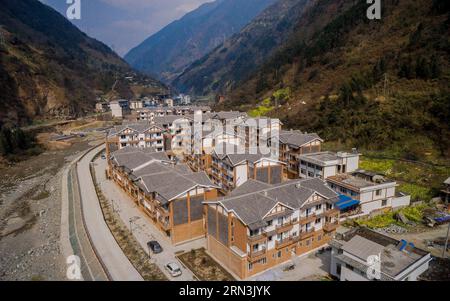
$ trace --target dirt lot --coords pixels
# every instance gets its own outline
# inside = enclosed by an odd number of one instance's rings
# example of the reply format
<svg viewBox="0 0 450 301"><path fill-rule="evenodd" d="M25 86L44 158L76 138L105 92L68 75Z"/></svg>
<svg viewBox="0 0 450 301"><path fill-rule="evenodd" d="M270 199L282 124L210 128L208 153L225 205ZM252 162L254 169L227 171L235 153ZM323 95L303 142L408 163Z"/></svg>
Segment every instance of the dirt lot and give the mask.
<svg viewBox="0 0 450 301"><path fill-rule="evenodd" d="M69 162L76 158L82 151L99 142L104 134L92 132L85 137L64 142L64 147L52 147L43 153L37 156L8 167L0 167L0 230L0 280L65 280L65 260L61 255L59 240L60 231L61 197L61 179L63 167Z"/></svg>
<svg viewBox="0 0 450 301"><path fill-rule="evenodd" d="M223 268L207 254L204 248L199 249L195 250L194 249L178 256L179 260L184 264L202 281L235 281L234 277Z"/></svg>

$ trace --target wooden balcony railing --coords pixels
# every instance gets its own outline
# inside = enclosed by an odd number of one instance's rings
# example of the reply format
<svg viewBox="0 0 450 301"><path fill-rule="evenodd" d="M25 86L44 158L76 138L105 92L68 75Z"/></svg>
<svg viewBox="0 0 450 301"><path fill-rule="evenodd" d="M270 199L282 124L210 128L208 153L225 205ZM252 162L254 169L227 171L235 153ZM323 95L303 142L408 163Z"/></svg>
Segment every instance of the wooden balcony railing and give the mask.
<svg viewBox="0 0 450 301"><path fill-rule="evenodd" d="M280 232L284 232L289 230L292 229L294 224L293 221L290 221L281 225L277 225L276 228L277 231Z"/></svg>
<svg viewBox="0 0 450 301"><path fill-rule="evenodd" d="M337 229L339 225L339 223L338 222L335 222L331 223L325 223L323 227L324 231L329 232L331 232Z"/></svg>
<svg viewBox="0 0 450 301"><path fill-rule="evenodd" d="M299 221L300 225L304 225L315 221L317 217L316 214L311 214L306 217L301 217Z"/></svg>
<svg viewBox="0 0 450 301"><path fill-rule="evenodd" d="M285 247L289 245L298 241L298 237L290 237L283 239L275 242L277 243L275 244L277 249Z"/></svg>
<svg viewBox="0 0 450 301"><path fill-rule="evenodd" d="M248 257L252 260L256 260L260 258L258 257L261 257L266 254L266 248L261 249L263 250L255 251L251 251L248 255Z"/></svg>
<svg viewBox="0 0 450 301"><path fill-rule="evenodd" d="M306 231L300 232L299 237L301 239L305 239L309 238L313 236L315 231L315 228L314 227Z"/></svg>

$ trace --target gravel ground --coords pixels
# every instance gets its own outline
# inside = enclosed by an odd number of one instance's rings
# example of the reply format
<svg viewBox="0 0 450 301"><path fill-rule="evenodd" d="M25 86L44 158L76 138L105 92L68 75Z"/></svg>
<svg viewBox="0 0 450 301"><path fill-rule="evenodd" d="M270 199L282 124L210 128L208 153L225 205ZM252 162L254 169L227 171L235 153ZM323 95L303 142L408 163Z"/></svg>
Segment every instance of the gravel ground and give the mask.
<svg viewBox="0 0 450 301"><path fill-rule="evenodd" d="M62 172L67 163L71 161L84 150L88 149L95 139L100 137L91 136L82 141L78 141L65 150L49 151L25 161L19 163L11 167L0 169L1 176L0 181L0 280L65 280L65 258L61 255L60 244L61 192L61 184Z"/></svg>

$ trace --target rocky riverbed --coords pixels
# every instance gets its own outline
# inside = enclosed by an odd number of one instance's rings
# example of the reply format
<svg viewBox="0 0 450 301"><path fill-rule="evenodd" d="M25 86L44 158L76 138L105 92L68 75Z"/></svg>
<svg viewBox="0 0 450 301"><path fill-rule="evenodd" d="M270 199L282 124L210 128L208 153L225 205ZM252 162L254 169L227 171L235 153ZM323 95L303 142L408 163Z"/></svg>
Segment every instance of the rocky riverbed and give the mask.
<svg viewBox="0 0 450 301"><path fill-rule="evenodd" d="M61 254L60 241L61 201L61 180L64 167L92 145L100 141L101 136L97 135L90 136L76 141L65 149L45 152L37 156L9 167L0 169L0 280L64 280L66 272L65 259Z"/></svg>

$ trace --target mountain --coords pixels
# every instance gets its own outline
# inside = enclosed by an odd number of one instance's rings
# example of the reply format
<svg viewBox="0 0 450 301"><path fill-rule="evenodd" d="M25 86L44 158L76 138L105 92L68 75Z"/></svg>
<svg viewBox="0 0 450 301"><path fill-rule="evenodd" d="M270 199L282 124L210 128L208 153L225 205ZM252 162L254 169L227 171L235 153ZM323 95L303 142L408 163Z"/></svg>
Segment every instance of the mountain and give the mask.
<svg viewBox="0 0 450 301"><path fill-rule="evenodd" d="M29 122L36 118L78 116L94 110L97 95L108 93L118 77L134 72L124 61L105 45L87 36L56 11L36 0L24 0L18 1L0 0L0 75L0 125L8 122L24 124ZM125 81L119 80L115 93L119 97L131 97L133 93Z"/></svg>
<svg viewBox="0 0 450 301"><path fill-rule="evenodd" d="M237 32L269 5L273 4L277 0L217 0L202 5L197 9L189 13L182 18L170 24L157 33L153 35L131 51L125 56L125 60L136 69L164 80L169 81L180 73L189 65L219 45L227 38Z"/></svg>
<svg viewBox="0 0 450 301"><path fill-rule="evenodd" d="M281 118L286 127L318 132L323 138L345 147L357 147L374 150L389 148L395 153L410 159L422 159L428 156L450 155L450 89L448 84L450 77L449 61L450 41L448 28L450 24L449 2L442 0L382 0L382 20L369 20L366 13L369 6L364 0L328 0L292 1L282 0L265 11L238 34L227 40L224 44L190 66L173 83L182 90L197 94L210 95L220 94L225 96L225 101L217 105L217 109L238 109L248 111L253 115L266 115ZM274 22L262 22L265 15L273 17ZM274 7L284 5L289 5L285 11ZM274 44L274 37L280 40Z"/></svg>
<svg viewBox="0 0 450 301"><path fill-rule="evenodd" d="M238 82L256 70L258 66L264 62L274 51L287 40L292 33L302 14L309 4L310 0L280 0L269 7L254 19L237 34L228 39L221 45L203 57L192 64L179 76L171 83L182 91L200 95L229 90Z"/></svg>
<svg viewBox="0 0 450 301"><path fill-rule="evenodd" d="M370 20L365 16L368 6L365 1L343 0L328 1L316 0L303 12L291 35L269 58L247 77L240 81L239 69L232 69L229 76L235 80L235 85L219 92L226 92L226 100L221 107L248 110L255 114L262 112L281 118L285 126L318 132L323 138L348 146L375 150L389 148L409 159L421 160L433 155L440 156L450 155L450 72L449 64L450 60L450 6L447 0L384 0L381 20Z"/></svg>

